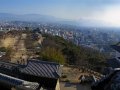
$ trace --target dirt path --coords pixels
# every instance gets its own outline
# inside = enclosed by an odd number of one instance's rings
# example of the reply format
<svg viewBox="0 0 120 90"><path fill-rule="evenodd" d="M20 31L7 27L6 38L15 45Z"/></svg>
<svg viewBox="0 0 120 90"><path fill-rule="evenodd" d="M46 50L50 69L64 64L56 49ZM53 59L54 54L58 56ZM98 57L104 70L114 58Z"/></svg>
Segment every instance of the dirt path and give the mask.
<svg viewBox="0 0 120 90"><path fill-rule="evenodd" d="M20 38L18 40L14 46L14 50L13 51L15 52L12 53L11 62L17 63L21 63L22 64L26 62L27 58L27 51L24 43L27 35L25 34L21 34L21 36L17 38Z"/></svg>

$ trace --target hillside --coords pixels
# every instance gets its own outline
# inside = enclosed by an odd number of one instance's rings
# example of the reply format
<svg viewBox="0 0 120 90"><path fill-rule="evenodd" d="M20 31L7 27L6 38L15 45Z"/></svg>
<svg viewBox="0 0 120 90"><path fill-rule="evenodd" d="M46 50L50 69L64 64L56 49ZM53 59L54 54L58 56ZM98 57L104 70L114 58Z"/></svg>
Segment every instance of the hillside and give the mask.
<svg viewBox="0 0 120 90"><path fill-rule="evenodd" d="M49 60L49 55L47 57L47 54L53 54L51 53L55 54L55 55L53 55L53 59L55 57L56 59L56 52L60 54L60 55L62 57L58 57L58 59L61 58L62 61L60 61L61 64L61 62L67 65L74 65L78 67L84 67L93 69L97 70L97 69L99 70L107 64L105 64L106 60L105 59L106 57L102 54L97 51L87 48L83 48L82 46L78 46L60 37L56 36L46 35L47 34L43 35L44 38L45 36L45 38L42 44L41 55L40 53L41 57L42 58L46 60ZM46 52L45 55L46 56L42 56L44 52ZM57 61L57 58L56 60L54 61ZM55 50L52 50L53 49ZM64 60L66 61L63 61Z"/></svg>
<svg viewBox="0 0 120 90"><path fill-rule="evenodd" d="M42 34L34 32L24 32L26 31L19 32L19 34L17 34L18 32L13 31L13 32L4 33L2 34L3 36L0 40L1 42L1 50L3 50L3 48L6 48L6 55L2 58L1 59L7 60L15 63L19 63L24 64L27 59L34 58L38 58L42 60L48 61L55 62L65 65L73 65L77 67L83 67L91 69L98 71L101 71L102 68L106 66L106 57L102 54L97 51L87 48L81 47L83 46L78 46L60 37L56 36L54 36L46 34ZM4 39L1 39L3 38L4 36Z"/></svg>

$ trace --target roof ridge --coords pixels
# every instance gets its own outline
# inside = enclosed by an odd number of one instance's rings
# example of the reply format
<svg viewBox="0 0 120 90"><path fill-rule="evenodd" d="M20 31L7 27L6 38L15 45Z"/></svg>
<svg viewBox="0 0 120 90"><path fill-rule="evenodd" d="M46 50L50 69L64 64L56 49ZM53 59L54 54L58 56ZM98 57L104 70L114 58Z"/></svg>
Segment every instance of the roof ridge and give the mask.
<svg viewBox="0 0 120 90"><path fill-rule="evenodd" d="M31 62L37 62L41 63L50 64L61 65L59 63L46 61L41 60L37 59L32 59L28 60L28 63Z"/></svg>
<svg viewBox="0 0 120 90"><path fill-rule="evenodd" d="M1 60L3 61L0 61L0 63L2 63L14 65L21 65L19 64L14 63L5 61Z"/></svg>
<svg viewBox="0 0 120 90"><path fill-rule="evenodd" d="M112 48L117 51L120 52L120 46L116 45L111 45Z"/></svg>

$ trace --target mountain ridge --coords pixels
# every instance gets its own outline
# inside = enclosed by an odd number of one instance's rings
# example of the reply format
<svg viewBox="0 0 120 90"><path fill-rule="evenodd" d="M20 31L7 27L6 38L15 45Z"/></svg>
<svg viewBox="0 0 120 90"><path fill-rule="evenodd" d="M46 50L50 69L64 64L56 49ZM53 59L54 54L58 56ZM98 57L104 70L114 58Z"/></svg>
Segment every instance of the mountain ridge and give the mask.
<svg viewBox="0 0 120 90"><path fill-rule="evenodd" d="M48 15L36 14L19 14L5 13L0 13L0 21L23 21L36 22L40 22L55 23L65 24L72 25L81 26L96 27L107 26L108 24L104 22L98 20L84 19L80 19L76 20L68 19L59 18L52 16Z"/></svg>

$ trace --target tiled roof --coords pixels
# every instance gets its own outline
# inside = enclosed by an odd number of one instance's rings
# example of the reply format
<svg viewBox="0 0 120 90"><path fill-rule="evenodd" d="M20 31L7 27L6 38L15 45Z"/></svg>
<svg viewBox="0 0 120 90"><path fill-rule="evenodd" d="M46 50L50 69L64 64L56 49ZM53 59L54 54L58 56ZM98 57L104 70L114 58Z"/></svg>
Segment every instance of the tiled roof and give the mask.
<svg viewBox="0 0 120 90"><path fill-rule="evenodd" d="M112 48L119 52L120 52L120 46L116 45L111 45Z"/></svg>
<svg viewBox="0 0 120 90"><path fill-rule="evenodd" d="M5 68L11 70L19 66L18 64L9 63L9 62L0 61L0 68Z"/></svg>
<svg viewBox="0 0 120 90"><path fill-rule="evenodd" d="M119 88L120 84L120 70L114 70L113 72L108 75L104 78L103 78L98 82L94 83L92 86L92 90L120 90L120 86Z"/></svg>
<svg viewBox="0 0 120 90"><path fill-rule="evenodd" d="M11 85L11 87L14 86L16 86L20 88L20 87L25 88L29 88L27 89L31 88L29 89L32 90L30 89L35 90L38 88L39 84L38 83L25 81L24 80L13 77L0 73L0 82L6 84L6 86L7 88L7 85ZM22 90L22 89L21 88L21 90Z"/></svg>
<svg viewBox="0 0 120 90"><path fill-rule="evenodd" d="M113 68L120 68L120 60L118 60L115 58L107 60L108 65Z"/></svg>
<svg viewBox="0 0 120 90"><path fill-rule="evenodd" d="M23 81L10 76L0 73L0 82L5 82L10 84L11 85L22 85Z"/></svg>
<svg viewBox="0 0 120 90"><path fill-rule="evenodd" d="M51 62L42 61L34 59L30 60L29 59L27 64L27 65L12 64L14 63L0 61L0 72L6 74L12 75L11 71L12 72L14 72L12 73L17 75L17 72L24 74L32 75L35 76L48 78L52 78L56 79L60 77L61 71L61 66L59 64Z"/></svg>
<svg viewBox="0 0 120 90"><path fill-rule="evenodd" d="M26 67L21 69L21 71L20 69L21 73L23 73L35 76L44 77L51 78L55 78L55 79L59 78L59 70L60 72L59 68L60 70L60 65L55 63L48 62L37 60L29 60L27 66Z"/></svg>
<svg viewBox="0 0 120 90"><path fill-rule="evenodd" d="M25 81L20 81L23 80L24 80L32 82L38 82L39 80L39 84L42 84L43 87L48 88L55 88L56 82L59 77L60 77L61 71L61 66L59 64L50 62L43 61L32 59L33 60L28 60L28 61L27 65L22 65L10 63L8 62L4 62L0 61L0 83L3 83L1 82L2 80L7 82L7 83L11 85L20 86L17 88L22 88L23 85L23 88L25 87L26 88L33 88L33 89L38 87L38 84L33 85L33 83L30 84L30 83L25 84ZM36 79L31 81L32 76L33 77L38 78L38 81ZM4 74L2 77L1 74ZM26 77L28 74L28 78ZM20 79L20 80L18 79L19 77ZM22 83L22 87L21 84L21 82ZM23 89L23 90L27 90L25 89ZM11 78L12 77L14 78ZM49 85L50 84L52 85Z"/></svg>

